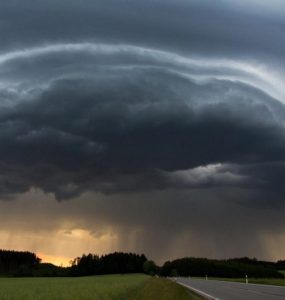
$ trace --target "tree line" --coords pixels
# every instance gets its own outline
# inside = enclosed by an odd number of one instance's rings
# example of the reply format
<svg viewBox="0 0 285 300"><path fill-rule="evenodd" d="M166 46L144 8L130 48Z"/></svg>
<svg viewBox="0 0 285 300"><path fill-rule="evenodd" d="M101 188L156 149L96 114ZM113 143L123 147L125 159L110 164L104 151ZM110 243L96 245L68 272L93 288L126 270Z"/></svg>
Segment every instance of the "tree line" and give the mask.
<svg viewBox="0 0 285 300"><path fill-rule="evenodd" d="M49 263L41 263L41 259L37 257L35 253L14 251L0 250L0 276L17 276L21 277L26 276L42 277L69 276L83 276L109 274L144 273L152 275L169 276L199 276L238 278L245 276L263 278L284 278L284 275L278 270L285 270L285 260L274 262L260 261L254 258L237 258L225 260L216 260L204 258L198 258L188 257L165 262L161 267L157 266L153 261L147 259L145 255L141 254L117 252L101 256L93 254L83 255L74 259L71 263L71 267L59 267Z"/></svg>
<svg viewBox="0 0 285 300"><path fill-rule="evenodd" d="M257 259L243 258L239 258L224 260L216 260L204 258L193 258L184 258L166 262L160 269L160 275L165 276L204 276L228 278L241 278L247 276L254 278L284 278L284 275L277 270L280 265L279 261L277 263L262 261L258 261Z"/></svg>
<svg viewBox="0 0 285 300"><path fill-rule="evenodd" d="M110 254L100 256L91 254L84 255L73 260L72 265L70 269L70 275L75 276L100 275L103 274L113 274L136 273L142 273L144 264L147 260L145 255L140 255L132 253L115 252Z"/></svg>
<svg viewBox="0 0 285 300"><path fill-rule="evenodd" d="M0 275L12 275L29 273L30 275L30 270L37 269L35 268L40 265L41 259L36 256L36 254L29 252L12 251L6 250L0 250Z"/></svg>

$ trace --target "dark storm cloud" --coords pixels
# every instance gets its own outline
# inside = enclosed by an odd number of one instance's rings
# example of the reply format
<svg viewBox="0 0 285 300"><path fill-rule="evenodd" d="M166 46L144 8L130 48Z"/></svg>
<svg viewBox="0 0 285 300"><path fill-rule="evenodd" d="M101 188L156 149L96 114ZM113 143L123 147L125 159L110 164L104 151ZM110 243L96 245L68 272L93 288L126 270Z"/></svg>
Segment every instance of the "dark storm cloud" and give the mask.
<svg viewBox="0 0 285 300"><path fill-rule="evenodd" d="M153 189L206 187L214 185L233 185L253 187L263 181L242 172L234 165L283 161L285 148L283 123L285 112L284 106L267 93L277 93L282 95L283 91L273 79L269 84L264 82L264 75L252 67L226 61L220 69L218 61L195 61L171 53L136 47L88 44L66 44L30 49L0 56L2 67L3 89L8 95L4 102L0 116L0 128L3 195L30 189L31 185L41 188L47 192L54 192L58 199L72 197L88 189L106 192L133 191ZM215 168L215 164L226 164L226 167ZM7 92L13 90L12 96Z"/></svg>
<svg viewBox="0 0 285 300"><path fill-rule="evenodd" d="M106 223L120 231L120 242L123 246L132 228L138 228L142 235L136 239L136 251L143 249L158 258L162 243L171 254L171 244L191 233L190 237L186 238L184 248L192 242L206 246L220 240L211 255L224 256L242 252L239 244L247 243L248 253L267 254L259 240L261 235L284 227L281 218L274 222L278 209L283 206L285 161L285 116L284 61L285 41L284 4L278 0L273 1L268 4L253 0L187 1L142 1L136 0L76 1L13 0L0 2L0 199L19 197L34 187L55 195L58 200L76 198L89 208L79 213L73 208L67 214L59 212L65 219L79 219L77 226L94 232ZM222 239L230 236L234 231L237 241L226 251L219 249ZM268 208L275 208L268 223L263 223ZM91 191L85 203L80 195ZM102 192L98 199L93 199L93 192ZM208 243L201 241L197 232L201 234ZM245 226L251 227L244 235ZM48 216L57 214L51 210ZM204 254L211 256L209 249ZM63 205L73 205L71 201Z"/></svg>
<svg viewBox="0 0 285 300"><path fill-rule="evenodd" d="M121 5L110 0L103 3L87 0L84 5L74 1L56 4L52 1L14 1L1 4L2 54L0 58L0 84L1 100L0 127L2 175L1 180L2 197L27 190L32 186L40 187L47 192L54 192L59 199L72 197L87 190L110 192L173 188L188 188L230 185L256 188L272 185L272 175L256 176L257 170L265 165L273 165L284 160L284 132L283 125L285 112L282 100L285 94L280 78L266 67L240 60L245 55L260 53L271 46L266 36L269 29L272 43L282 26L282 20L274 9L272 15L243 9L243 5L221 1L213 6L210 1L196 2L160 2L121 1ZM269 52L272 57L279 57L275 50ZM278 51L284 46L280 36ZM190 52L193 57L177 54ZM219 59L213 56L217 49ZM107 45L97 41L109 41ZM156 46L156 50L145 46ZM170 40L174 46L168 47ZM209 53L209 45L214 53ZM272 7L276 9L277 1Z"/></svg>

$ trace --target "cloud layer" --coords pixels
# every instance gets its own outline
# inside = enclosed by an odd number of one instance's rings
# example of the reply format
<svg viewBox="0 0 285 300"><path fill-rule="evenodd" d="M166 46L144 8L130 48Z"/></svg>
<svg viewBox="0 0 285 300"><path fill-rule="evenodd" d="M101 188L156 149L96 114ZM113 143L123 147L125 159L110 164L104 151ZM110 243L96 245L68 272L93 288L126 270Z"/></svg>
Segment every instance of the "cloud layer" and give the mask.
<svg viewBox="0 0 285 300"><path fill-rule="evenodd" d="M247 2L222 0L213 5L211 1L118 1L84 1L84 5L76 1L15 1L0 4L0 33L3 41L0 48L0 200L24 198L35 188L47 194L53 194L57 200L68 200L71 208L75 200L85 206L92 205L92 216L99 218L100 222L93 221L87 209L67 216L61 211L62 219L72 220L72 228L94 232L104 230L107 223L118 236L118 247L132 236L135 250L141 249L159 258L159 244L181 243L185 249L193 242L207 245L199 239L199 231L213 248L214 253L224 255L239 254L230 247L224 253L210 236L220 240L223 236L223 220L229 225L237 208L241 211L235 218L236 249L255 235L255 245L248 245L249 253L266 243L259 240L266 230L261 224L265 209L273 209L269 233L278 227L283 228L283 223L273 221L283 209L285 158L285 96L283 63L285 47L284 33L285 23L280 7L284 4L276 0L265 9L254 1ZM245 236L239 228L244 221L242 215L249 213L256 224ZM214 210L220 218L208 233L209 221L203 229L198 221L210 216ZM178 204L184 209L176 211L180 218L173 227L168 224L168 219L176 219L174 212ZM154 210L150 218L140 218L138 211L146 211ZM163 257L175 256L175 249L170 250ZM260 255L271 257L268 250L260 250ZM156 227L152 235L146 235L152 227ZM137 228L140 234L132 234L132 228ZM112 212L117 202L121 208ZM65 222L58 222L56 226L61 228ZM31 210L31 218L39 212ZM199 256L199 246L195 246L195 252ZM184 212L190 212L191 221ZM51 209L47 214L53 216Z"/></svg>
<svg viewBox="0 0 285 300"><path fill-rule="evenodd" d="M276 78L254 66L227 60L193 59L172 53L125 45L83 44L58 44L7 53L0 56L3 102L0 116L1 134L2 192L3 196L28 190L32 187L38 187L47 192L54 192L58 199L68 198L89 190L112 192L172 188L192 188L210 185L236 185L249 187L265 183L272 178L256 178L254 170L265 164L284 160L284 119L285 111L281 101L273 98L274 93L282 97L283 90ZM220 163L220 168L211 168ZM206 176L209 169L212 175ZM246 168L250 164L256 167ZM264 82L268 75L270 80Z"/></svg>

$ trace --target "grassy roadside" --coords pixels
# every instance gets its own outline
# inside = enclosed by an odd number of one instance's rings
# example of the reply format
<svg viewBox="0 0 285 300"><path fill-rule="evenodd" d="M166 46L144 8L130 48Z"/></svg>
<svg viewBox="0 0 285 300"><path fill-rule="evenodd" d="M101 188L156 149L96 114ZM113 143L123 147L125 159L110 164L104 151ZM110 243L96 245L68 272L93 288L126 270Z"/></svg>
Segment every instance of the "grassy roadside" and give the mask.
<svg viewBox="0 0 285 300"><path fill-rule="evenodd" d="M274 285L279 286L285 286L285 279L281 279L259 278L250 278L248 279L249 283L256 284ZM232 282L236 282L245 283L245 278L207 278L210 280L228 281Z"/></svg>
<svg viewBox="0 0 285 300"><path fill-rule="evenodd" d="M124 300L183 300L202 300L206 298L204 298L179 285L172 281L166 279L160 278L151 278L132 294Z"/></svg>

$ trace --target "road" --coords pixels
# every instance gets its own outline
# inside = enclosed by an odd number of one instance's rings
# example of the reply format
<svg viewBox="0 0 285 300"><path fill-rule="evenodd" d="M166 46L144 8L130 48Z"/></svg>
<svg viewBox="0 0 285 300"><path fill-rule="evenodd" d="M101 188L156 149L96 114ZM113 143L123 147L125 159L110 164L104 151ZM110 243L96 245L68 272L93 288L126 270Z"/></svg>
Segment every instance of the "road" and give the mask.
<svg viewBox="0 0 285 300"><path fill-rule="evenodd" d="M200 291L202 295L206 297L206 299L225 300L278 300L285 299L285 287L272 286L268 285L247 284L241 283L212 280L199 279L185 278L177 278L177 283L189 288L197 292Z"/></svg>

